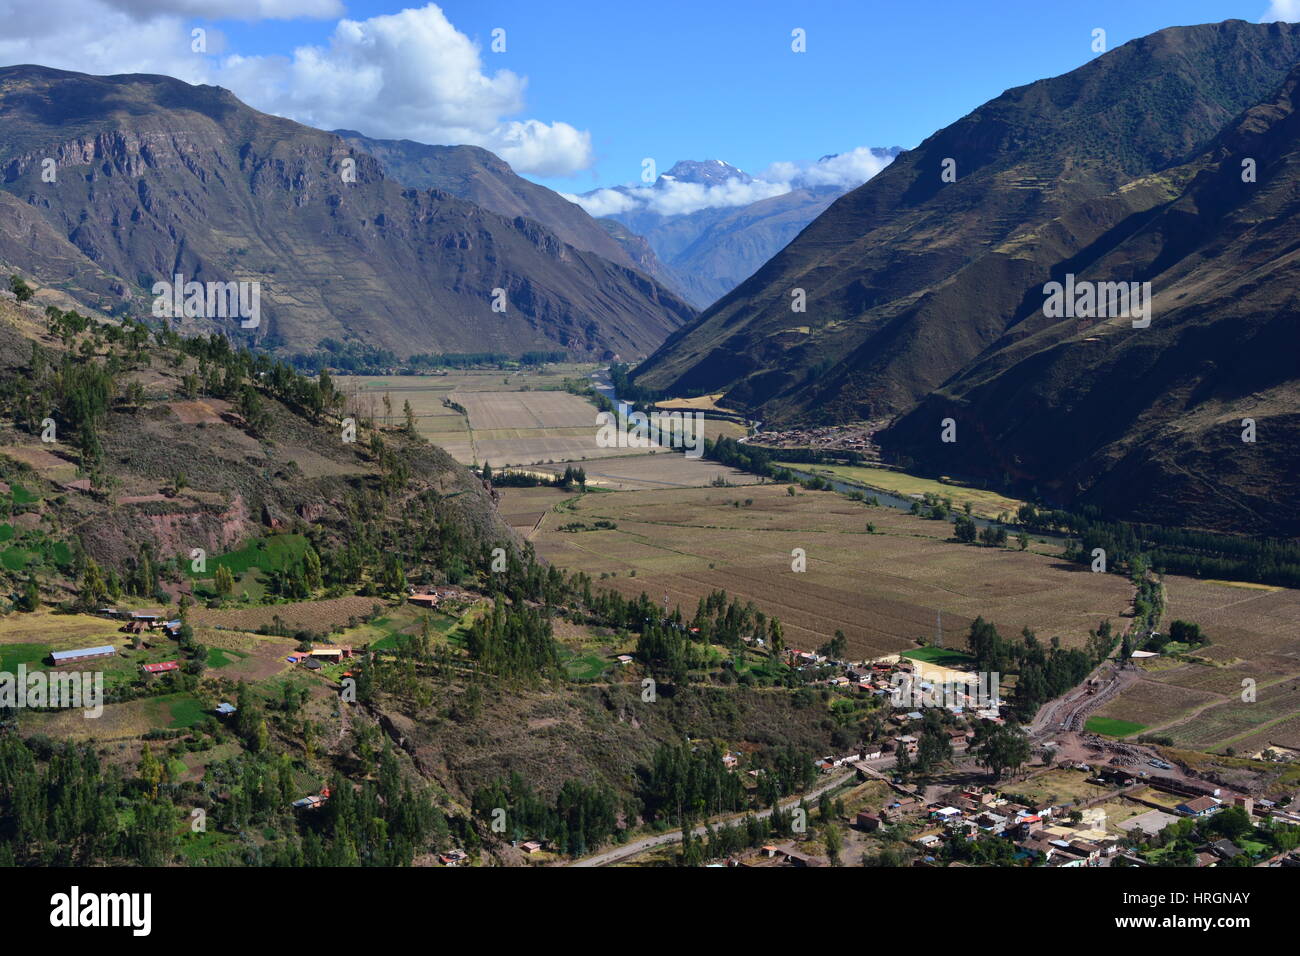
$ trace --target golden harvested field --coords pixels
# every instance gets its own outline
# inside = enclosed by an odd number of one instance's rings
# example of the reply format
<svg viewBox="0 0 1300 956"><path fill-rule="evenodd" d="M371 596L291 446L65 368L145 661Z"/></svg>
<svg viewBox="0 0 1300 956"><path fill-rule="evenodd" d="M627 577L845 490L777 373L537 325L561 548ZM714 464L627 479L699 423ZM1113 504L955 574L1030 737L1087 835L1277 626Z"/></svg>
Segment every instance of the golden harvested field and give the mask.
<svg viewBox="0 0 1300 956"><path fill-rule="evenodd" d="M935 634L937 612L942 609L945 644L961 646L972 619L981 614L1010 637L1027 625L1044 641L1058 635L1065 644L1080 644L1103 617L1120 624L1132 598L1132 586L1117 576L1089 574L1044 554L982 548L945 541L952 525L918 518L884 507L870 507L829 492L808 492L790 496L784 485L754 485L738 488L707 488L589 494L544 516L535 541L540 555L567 569L614 575L604 582L631 596L644 591L692 612L699 598L716 588L751 601L782 620L791 647L818 647L841 628L848 638L850 657L871 657L897 652ZM616 530L565 532L559 526L602 519L616 522ZM791 571L792 549L806 550L807 572ZM868 521L876 526L876 534L867 534Z"/></svg>
<svg viewBox="0 0 1300 956"><path fill-rule="evenodd" d="M1165 622L1180 619L1198 623L1213 643L1194 654L1208 662L1162 660L1144 667L1148 676L1102 709L1101 714L1149 725L1147 731L1170 735L1178 746L1206 750L1233 747L1238 753L1273 745L1300 747L1300 623L1300 591L1278 588L1245 588L1228 583L1171 576L1164 579L1168 608ZM1243 700L1243 681L1254 682L1256 700Z"/></svg>
<svg viewBox="0 0 1300 956"><path fill-rule="evenodd" d="M353 413L375 418L378 422L397 425L404 422L404 405L409 401L418 432L464 464L491 463L494 467L532 465L586 461L643 454L649 449L602 448L597 445L596 405L584 398L560 389L565 378L588 378L595 365L560 365L527 372L459 371L416 376L340 376L338 387L351 397L348 404ZM743 436L747 429L730 421L706 420L703 433L710 438ZM657 483L652 481L610 484L630 488L661 487L676 481ZM464 407L466 415L444 405L444 398ZM390 400L391 413L382 405L385 394Z"/></svg>
<svg viewBox="0 0 1300 956"><path fill-rule="evenodd" d="M372 597L349 596L322 600L215 610L196 608L190 612L190 619L195 626L246 631L272 627L276 617L291 631L302 629L323 633L346 626L351 618L362 618L371 612L374 606L385 604L380 599Z"/></svg>
<svg viewBox="0 0 1300 956"><path fill-rule="evenodd" d="M620 491L661 489L675 487L704 487L721 477L731 485L751 485L761 481L757 477L720 464L702 459L693 459L677 452L661 451L653 453L605 459L583 464L589 487ZM539 466L537 470L560 474L564 471L564 465Z"/></svg>
<svg viewBox="0 0 1300 956"><path fill-rule="evenodd" d="M108 619L82 614L57 614L45 607L31 613L15 613L0 617L0 645L23 644L46 644L54 651L109 644L121 647L129 638L119 630L121 625Z"/></svg>
<svg viewBox="0 0 1300 956"><path fill-rule="evenodd" d="M457 392L454 397L468 412L470 461L491 462L494 466L539 464L549 462L565 462L637 454L637 449L599 447L597 440L597 408L583 397L564 392ZM446 446L448 451L465 462L464 441Z"/></svg>
<svg viewBox="0 0 1300 956"><path fill-rule="evenodd" d="M492 463L493 467L587 460L638 453L636 449L602 448L597 445L596 406L586 398L558 389L565 378L587 377L594 366L557 366L547 372L456 372L421 376L341 377L339 388L357 391L349 406L384 423L404 423L404 404L410 402L418 432L464 464ZM466 415L442 404L445 398L465 408ZM391 414L382 406L385 394L391 401Z"/></svg>
<svg viewBox="0 0 1300 956"><path fill-rule="evenodd" d="M720 392L711 395L688 398L679 398L663 400L656 403L655 407L662 409L695 409L729 411L718 404L718 400L726 393Z"/></svg>

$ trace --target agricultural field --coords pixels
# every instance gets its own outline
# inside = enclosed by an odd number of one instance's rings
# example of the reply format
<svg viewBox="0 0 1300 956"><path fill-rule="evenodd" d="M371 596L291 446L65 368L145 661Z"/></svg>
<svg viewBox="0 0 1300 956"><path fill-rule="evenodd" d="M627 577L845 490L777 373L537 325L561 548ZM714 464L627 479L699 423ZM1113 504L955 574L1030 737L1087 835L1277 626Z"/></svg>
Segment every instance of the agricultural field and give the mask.
<svg viewBox="0 0 1300 956"><path fill-rule="evenodd" d="M1134 735L1146 729L1146 725L1136 722L1101 716L1092 716L1085 722L1085 730L1090 733L1119 738Z"/></svg>
<svg viewBox="0 0 1300 956"><path fill-rule="evenodd" d="M285 659L294 652L298 642L290 637L277 637L203 627L195 627L195 640L208 648L207 669L204 675L224 680L256 682L281 674L292 667Z"/></svg>
<svg viewBox="0 0 1300 956"><path fill-rule="evenodd" d="M613 457L626 459L640 456L650 449L602 448L596 444L596 407L590 400L563 390L564 379L589 378L595 365L558 365L523 371L452 371L415 376L342 376L339 381L353 411L394 426L404 422L403 405L409 401L419 434L445 449L462 464L491 463L494 467L560 464ZM617 474L609 479L608 486L624 488L661 487L697 481L696 471L680 472L668 467L673 473L664 479L653 467L643 481ZM704 427L707 438L744 436L746 428L730 421L709 420ZM711 481L715 472L707 473L699 483ZM387 409L382 402L386 394L390 402ZM460 405L464 413L444 402Z"/></svg>
<svg viewBox="0 0 1300 956"><path fill-rule="evenodd" d="M927 493L949 498L959 510L967 500L971 503L973 513L979 517L994 518L1005 511L1013 516L1024 502L994 492L916 476L890 469L861 466L831 465L814 465L791 463L779 463L785 467L834 478L902 496L919 498Z"/></svg>
<svg viewBox="0 0 1300 956"><path fill-rule="evenodd" d="M13 645L41 644L55 651L105 644L124 645L127 641L127 636L118 631L119 625L107 619L83 614L59 614L45 607L31 613L0 616L0 655Z"/></svg>
<svg viewBox="0 0 1300 956"><path fill-rule="evenodd" d="M419 433L465 464L518 465L595 458L610 454L627 454L627 449L603 449L596 446L595 407L590 401L562 390L565 378L587 378L597 366L561 364L535 369L511 371L468 370L439 372L415 376L342 376L338 385L349 397L349 407L380 422L397 425L404 422L403 405L409 400ZM465 414L443 403L450 401L465 408ZM389 397L391 412L383 405L384 395Z"/></svg>
<svg viewBox="0 0 1300 956"><path fill-rule="evenodd" d="M1100 708L1092 720L1111 718L1119 725L1132 723L1139 730L1154 732L1167 725L1186 718L1205 706L1221 699L1216 695L1161 682L1144 680L1140 682L1141 692L1121 695ZM1126 733L1098 729L1098 732L1120 737ZM1128 730L1128 735L1138 731Z"/></svg>
<svg viewBox="0 0 1300 956"><path fill-rule="evenodd" d="M1185 655L1143 660L1144 678L1098 711L1103 716L1145 725L1145 732L1169 736L1177 746L1200 750L1254 752L1273 744L1285 747L1300 747L1300 621L1300 590L1243 586L1170 575L1165 580L1167 607L1166 622L1179 619L1199 624L1212 643ZM1243 690L1254 687L1255 701L1243 700Z"/></svg>
<svg viewBox="0 0 1300 956"><path fill-rule="evenodd" d="M42 479L60 484L75 480L77 473L77 466L74 460L53 453L35 437L13 435L12 444L7 444L0 454L33 469Z"/></svg>
<svg viewBox="0 0 1300 956"><path fill-rule="evenodd" d="M289 632L305 630L318 634L326 634L346 627L371 615L376 607L384 603L375 597L348 596L319 600L226 609L195 608L190 611L190 620L195 626L243 631L271 630L277 622Z"/></svg>
<svg viewBox="0 0 1300 956"><path fill-rule="evenodd" d="M760 478L718 463L699 458L694 459L675 452L660 451L652 453L610 458L584 464L588 487L616 491L650 490L677 487L704 487L720 480L730 485L754 484L760 482ZM534 470L562 475L565 465L541 465Z"/></svg>
<svg viewBox="0 0 1300 956"><path fill-rule="evenodd" d="M1044 640L1059 636L1065 645L1079 645L1103 618L1121 625L1133 595L1130 584L1115 575L1092 575L1043 554L960 545L945 539L952 525L851 501L831 492L788 493L787 487L767 484L733 488L701 488L582 495L543 515L533 539L541 556L569 570L582 570L631 596L644 592L692 611L699 598L720 587L782 619L790 647L816 648L840 629L847 635L849 657L874 657L901 652L935 636L937 610L942 609L945 643L959 647L975 615L983 615L1011 637L1027 625ZM598 519L615 523L611 530L565 531L560 528L582 523L591 528ZM791 571L793 549L806 550L807 572Z"/></svg>
<svg viewBox="0 0 1300 956"><path fill-rule="evenodd" d="M104 705L102 716L88 719L80 709L42 712L22 712L23 732L39 733L68 740L110 740L140 736L154 730L191 728L209 716L199 698L190 693L176 693Z"/></svg>
<svg viewBox="0 0 1300 956"><path fill-rule="evenodd" d="M546 513L566 500L574 497L574 492L552 487L519 488L503 487L498 489L500 496L498 512L515 531L525 537L530 538Z"/></svg>

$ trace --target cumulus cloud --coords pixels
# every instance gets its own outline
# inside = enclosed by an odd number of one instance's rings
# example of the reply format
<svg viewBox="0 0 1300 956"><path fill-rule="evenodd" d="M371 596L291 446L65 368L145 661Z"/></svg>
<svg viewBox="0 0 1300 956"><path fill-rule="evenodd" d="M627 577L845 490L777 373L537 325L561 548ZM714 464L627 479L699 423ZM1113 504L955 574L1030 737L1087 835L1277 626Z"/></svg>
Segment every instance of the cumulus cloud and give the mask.
<svg viewBox="0 0 1300 956"><path fill-rule="evenodd" d="M221 82L259 108L323 128L349 127L380 138L406 138L433 144L475 144L495 152L520 171L543 175L569 175L590 165L592 158L591 135L566 123L503 119L524 109L526 80L509 70L485 73L478 45L456 29L435 4L362 20L340 20L327 45L298 47L289 57L227 57L218 72Z"/></svg>
<svg viewBox="0 0 1300 956"><path fill-rule="evenodd" d="M304 45L282 55L250 56L224 52L224 37L209 29L206 56L191 51L192 17L257 19L337 16L340 0L49 0L37 6L28 0L0 0L0 21L7 25L0 39L0 63L33 63L93 73L153 72L226 87L255 108L325 129L347 127L380 138L404 138L434 144L473 144L495 152L521 172L545 176L570 175L592 164L591 135L566 123L513 118L525 110L526 79L508 70L486 71L478 45L459 31L435 4L362 20L340 19L325 45Z"/></svg>
<svg viewBox="0 0 1300 956"><path fill-rule="evenodd" d="M1271 0L1269 8L1261 18L1260 22L1272 22L1276 21L1295 22L1300 21L1300 0Z"/></svg>
<svg viewBox="0 0 1300 956"><path fill-rule="evenodd" d="M635 210L643 210L665 216L686 215L703 209L737 207L788 193L795 189L831 186L846 190L862 184L875 175L893 159L890 155L880 155L868 147L859 147L849 152L823 158L815 162L776 162L753 179L738 173L721 183L709 184L683 181L662 175L653 185L633 185L601 189L582 195L565 194L565 198L579 205L593 217L611 216Z"/></svg>

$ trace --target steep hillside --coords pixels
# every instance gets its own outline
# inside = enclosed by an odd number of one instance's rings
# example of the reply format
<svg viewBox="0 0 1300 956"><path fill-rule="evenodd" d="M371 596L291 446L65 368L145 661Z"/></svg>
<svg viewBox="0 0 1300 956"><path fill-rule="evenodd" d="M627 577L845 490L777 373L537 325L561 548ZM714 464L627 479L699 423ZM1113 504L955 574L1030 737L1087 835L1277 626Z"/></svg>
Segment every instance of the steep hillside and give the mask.
<svg viewBox="0 0 1300 956"><path fill-rule="evenodd" d="M397 429L372 429L332 386L320 386L262 358L231 352L224 338L183 340L139 326L90 323L17 303L6 293L0 300L0 530L0 592L10 594L32 579L50 600L69 600L84 577L87 557L106 572L126 577L146 553L157 566L184 566L196 547L214 558L267 535L300 534L314 542L330 575L335 568L354 589L380 572L384 554L401 546L414 580L496 545L515 540L478 480L441 450ZM421 546L402 525L418 514L438 535ZM357 419L356 441L346 441L341 417ZM175 594L184 578L164 575L163 586Z"/></svg>
<svg viewBox="0 0 1300 956"><path fill-rule="evenodd" d="M356 148L378 159L387 177L409 188L440 190L507 218L523 217L537 221L570 246L596 254L616 264L637 269L672 290L672 276L647 247L637 250L635 237L612 236L603 223L588 215L581 207L550 190L517 175L506 162L482 147L428 145L406 140L378 140L350 130L336 130L337 135Z"/></svg>
<svg viewBox="0 0 1300 956"><path fill-rule="evenodd" d="M633 269L572 246L537 221L519 216L504 218L442 191L407 189L385 178L377 160L328 133L256 112L220 88L191 86L167 77L139 75L98 77L22 65L0 70L0 164L4 194L0 246L5 265L78 296L90 306L117 314L148 313L154 284L178 274L199 282L237 279L261 282L261 324L253 333L261 346L299 350L313 347L323 338L356 339L397 352L506 352L562 348L593 357L644 354L693 314L689 306ZM505 311L493 311L495 289L504 290ZM182 331L202 330L206 320L187 321ZM216 320L227 332L237 323Z"/></svg>
<svg viewBox="0 0 1300 956"><path fill-rule="evenodd" d="M1010 481L1062 502L1092 504L1127 518L1273 534L1300 535L1300 378L1294 352L1300 337L1300 202L1293 187L1300 176L1300 66L1274 98L1242 114L1194 162L1138 181L1079 210L1028 241L1023 251L1036 254L1064 230L1083 241L1083 251L1052 268L1053 279L1073 272L1077 281L1146 281L1154 290L1151 327L1137 329L1126 319L1050 320L1042 315L1042 290L1030 286L1009 330L978 360L902 419L883 438L889 453L943 472ZM1180 184L1175 197L1135 213L1133 196L1157 197ZM948 416L958 422L958 442L939 443L939 422ZM1243 442L1244 418L1255 421L1255 443ZM1255 163L1255 181L1243 181L1243 161Z"/></svg>
<svg viewBox="0 0 1300 956"><path fill-rule="evenodd" d="M905 411L999 340L1016 320L1025 289L1042 282L1057 263L1080 252L1095 235L1093 224L1071 218L1090 200L1107 196L1128 182L1196 156L1232 117L1272 95L1300 54L1300 25L1228 23L1171 28L1124 45L1063 76L1012 89L903 154L874 179L839 200L757 273L676 335L635 373L638 385L671 393L726 393L725 402L776 423L867 419ZM1146 183L1149 192L1107 207L1108 227L1177 193L1178 182ZM801 288L807 296L807 312L792 313L792 293ZM956 180L944 182L944 168L954 169Z"/></svg>

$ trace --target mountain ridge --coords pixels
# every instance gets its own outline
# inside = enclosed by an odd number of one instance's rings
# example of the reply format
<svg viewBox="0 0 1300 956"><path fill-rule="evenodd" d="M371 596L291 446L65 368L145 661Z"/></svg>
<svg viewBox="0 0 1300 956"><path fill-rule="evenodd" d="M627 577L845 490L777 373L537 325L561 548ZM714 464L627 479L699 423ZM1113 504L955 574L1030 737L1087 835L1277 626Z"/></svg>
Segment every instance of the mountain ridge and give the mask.
<svg viewBox="0 0 1300 956"><path fill-rule="evenodd" d="M0 68L0 126L7 134L0 148L0 188L28 212L19 229L11 217L0 223L0 256L10 266L110 314L148 309L150 285L178 273L197 281L244 280L261 282L265 321L257 332L257 344L270 349L308 349L325 337L360 339L403 355L435 351L518 353L528 349L562 349L591 358L644 354L694 313L687 304L640 272L569 245L533 219L503 217L441 191L409 189L385 178L378 161L334 135L253 110L219 87L196 87L168 77L139 74L99 77L32 66ZM31 238L64 256L56 270L28 252ZM186 320L184 331L230 330L230 325ZM55 161L56 183L40 180L45 159ZM493 312L494 289L504 289L505 313ZM342 174L345 162L353 164L350 182Z"/></svg>
<svg viewBox="0 0 1300 956"><path fill-rule="evenodd" d="M725 393L724 402L774 423L800 424L870 419L903 412L960 370L1003 334L1011 304L1001 300L993 272L979 277L968 268L993 249L1015 242L1090 198L1107 194L1137 177L1182 160L1204 146L1233 116L1271 94L1300 55L1300 26L1231 22L1168 29L1119 47L1066 74L1009 90L901 155L868 183L840 198L751 277L675 335L635 372L635 382L651 390L678 394ZM1002 286L1024 288L1024 277L1049 265L1007 255L999 266L1014 273ZM805 290L808 312L791 313L791 292ZM943 160L956 160L956 182L942 182Z"/></svg>

